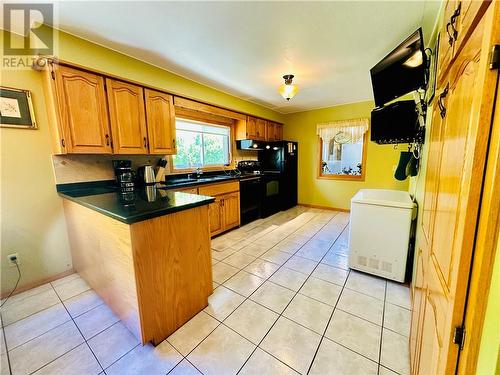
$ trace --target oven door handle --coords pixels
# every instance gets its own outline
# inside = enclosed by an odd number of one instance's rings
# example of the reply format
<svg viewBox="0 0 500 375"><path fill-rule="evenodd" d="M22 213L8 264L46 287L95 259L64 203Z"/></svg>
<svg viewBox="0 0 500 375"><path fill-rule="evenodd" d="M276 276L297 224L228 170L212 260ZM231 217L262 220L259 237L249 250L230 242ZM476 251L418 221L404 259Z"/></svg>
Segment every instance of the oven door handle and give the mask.
<svg viewBox="0 0 500 375"><path fill-rule="evenodd" d="M246 178L241 180L240 182L252 182L260 180L260 177L252 177L250 178Z"/></svg>

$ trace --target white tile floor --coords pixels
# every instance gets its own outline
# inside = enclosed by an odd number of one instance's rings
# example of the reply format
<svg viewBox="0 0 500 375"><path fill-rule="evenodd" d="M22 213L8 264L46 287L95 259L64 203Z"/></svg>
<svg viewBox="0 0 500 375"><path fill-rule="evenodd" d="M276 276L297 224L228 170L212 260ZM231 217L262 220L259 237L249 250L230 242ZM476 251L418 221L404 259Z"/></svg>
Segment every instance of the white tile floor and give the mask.
<svg viewBox="0 0 500 375"><path fill-rule="evenodd" d="M77 274L72 275L12 297L0 311L3 324L1 332L1 375L8 374L210 374L402 374L409 374L408 343L411 306L408 287L347 269L346 254L348 214L297 207L264 220L259 220L213 240L213 276L215 289L207 307L157 347L142 346L103 302Z"/></svg>

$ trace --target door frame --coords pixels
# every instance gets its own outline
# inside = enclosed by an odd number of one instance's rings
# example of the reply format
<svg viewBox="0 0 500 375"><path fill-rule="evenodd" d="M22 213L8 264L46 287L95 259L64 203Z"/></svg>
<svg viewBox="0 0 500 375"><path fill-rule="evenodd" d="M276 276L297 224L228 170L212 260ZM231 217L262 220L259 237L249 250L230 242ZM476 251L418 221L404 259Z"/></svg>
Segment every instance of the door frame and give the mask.
<svg viewBox="0 0 500 375"><path fill-rule="evenodd" d="M479 215L473 256L464 317L464 324L466 335L463 349L459 354L457 369L457 374L471 374L476 372L477 363L488 299L500 228L500 93L500 74L497 70L497 83L495 92L491 93L495 99L489 145L483 182ZM500 39L500 27L497 27L497 39ZM500 11L497 6L497 16Z"/></svg>

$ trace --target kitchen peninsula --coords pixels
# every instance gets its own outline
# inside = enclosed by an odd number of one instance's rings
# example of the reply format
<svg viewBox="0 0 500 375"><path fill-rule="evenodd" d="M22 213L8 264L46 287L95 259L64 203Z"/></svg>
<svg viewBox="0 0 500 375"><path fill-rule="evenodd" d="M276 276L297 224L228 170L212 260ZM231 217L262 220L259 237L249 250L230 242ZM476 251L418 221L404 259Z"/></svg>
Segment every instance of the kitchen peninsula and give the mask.
<svg viewBox="0 0 500 375"><path fill-rule="evenodd" d="M58 191L62 197L70 241L74 269L78 272L143 344L150 341L157 345L207 305L209 296L213 290L212 279L208 206L215 198L172 191L147 186L130 194L122 194L108 182L85 183L58 185Z"/></svg>

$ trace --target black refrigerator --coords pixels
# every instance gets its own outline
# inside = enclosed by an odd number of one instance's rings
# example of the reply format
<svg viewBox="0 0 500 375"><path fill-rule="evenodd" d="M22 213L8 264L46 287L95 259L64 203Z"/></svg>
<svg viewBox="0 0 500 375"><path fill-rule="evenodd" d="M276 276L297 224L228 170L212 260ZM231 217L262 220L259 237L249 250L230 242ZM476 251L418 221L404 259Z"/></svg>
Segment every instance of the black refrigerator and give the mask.
<svg viewBox="0 0 500 375"><path fill-rule="evenodd" d="M262 204L262 216L265 217L279 211L288 209L297 205L297 194L298 174L297 170L298 160L298 143L290 141L271 142L262 150L258 151L258 158L262 166L264 185L264 198Z"/></svg>

